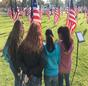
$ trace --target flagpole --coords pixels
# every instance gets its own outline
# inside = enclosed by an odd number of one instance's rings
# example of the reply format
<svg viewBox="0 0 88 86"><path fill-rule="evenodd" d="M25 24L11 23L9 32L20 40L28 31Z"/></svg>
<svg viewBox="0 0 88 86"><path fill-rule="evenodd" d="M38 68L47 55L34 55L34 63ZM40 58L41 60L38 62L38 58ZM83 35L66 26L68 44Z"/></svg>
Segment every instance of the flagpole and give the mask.
<svg viewBox="0 0 88 86"><path fill-rule="evenodd" d="M17 12L17 5L16 0L15 1L15 12Z"/></svg>
<svg viewBox="0 0 88 86"><path fill-rule="evenodd" d="M21 6L22 8L22 12L23 10L23 0L22 0Z"/></svg>
<svg viewBox="0 0 88 86"><path fill-rule="evenodd" d="M32 4L32 0L31 1L31 21L32 21L33 9Z"/></svg>

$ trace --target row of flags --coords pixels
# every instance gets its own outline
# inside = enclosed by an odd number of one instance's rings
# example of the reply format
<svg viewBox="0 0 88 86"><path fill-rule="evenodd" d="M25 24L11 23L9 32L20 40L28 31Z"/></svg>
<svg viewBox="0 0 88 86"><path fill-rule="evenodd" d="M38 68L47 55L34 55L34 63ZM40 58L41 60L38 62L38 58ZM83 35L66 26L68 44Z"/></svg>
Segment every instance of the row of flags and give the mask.
<svg viewBox="0 0 88 86"><path fill-rule="evenodd" d="M14 20L12 21L17 21L15 20L19 19L19 8L18 10L16 0L15 1L15 8L13 8L12 4L12 0L10 0L10 8L8 8L8 14L11 18L12 19Z"/></svg>
<svg viewBox="0 0 88 86"><path fill-rule="evenodd" d="M31 5L31 7L30 8L26 8L22 10L23 9L19 9L17 6L15 10L12 9L12 7L8 9L8 14L14 21L20 18L20 16L25 15L29 16L28 17L29 22L36 22L41 24L42 14L43 16L43 10L38 8L38 5L36 0L32 0ZM66 26L70 28L71 33L74 32L75 29L77 25L76 17L78 14L78 8L76 11L73 5L73 0L70 0L70 2L67 12ZM61 14L60 7L54 9L53 8L52 13L54 17L54 23L56 26L58 22ZM46 14L49 21L50 19L50 15L51 15L49 7L46 11ZM86 13L88 17L88 12L86 12Z"/></svg>
<svg viewBox="0 0 88 86"><path fill-rule="evenodd" d="M29 22L30 22L32 18L34 21L35 18L40 17L38 21L37 19L37 21L41 22L42 16L44 12L43 10L38 8L36 2L34 3L33 1L32 7L24 8L22 11L22 8L17 7L17 10L16 11L13 9L10 8L12 7L8 8L8 16L10 16L13 20L14 21L18 19L20 18L20 16L24 16L24 15L28 16L29 20L28 18ZM54 14L55 23L58 22L58 19L60 15L60 9L56 8L52 11L53 16ZM51 12L49 8L48 8L45 13L46 13L46 14L48 18L48 20L50 20ZM35 1L37 0L33 0ZM31 14L32 12L32 16ZM34 15L35 17L33 17ZM19 15L16 15L17 14ZM36 16L36 15L37 15L38 16ZM16 16L18 17L15 17ZM17 18L17 19L16 19L16 18Z"/></svg>

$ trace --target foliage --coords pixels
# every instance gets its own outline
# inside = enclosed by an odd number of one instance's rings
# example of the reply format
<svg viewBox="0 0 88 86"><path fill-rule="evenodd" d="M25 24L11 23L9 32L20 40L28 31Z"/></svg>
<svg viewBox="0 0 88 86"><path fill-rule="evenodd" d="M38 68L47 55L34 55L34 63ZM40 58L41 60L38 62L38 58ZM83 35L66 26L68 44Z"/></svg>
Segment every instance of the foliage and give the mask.
<svg viewBox="0 0 88 86"><path fill-rule="evenodd" d="M26 7L27 5L27 0L23 0L22 3L22 7ZM30 0L30 1L31 1L32 0Z"/></svg>
<svg viewBox="0 0 88 86"><path fill-rule="evenodd" d="M79 2L78 0L78 5L82 6L86 6L88 9L88 0L80 0Z"/></svg>
<svg viewBox="0 0 88 86"><path fill-rule="evenodd" d="M51 4L57 6L55 7L61 6L59 7L63 7L64 4L63 3L61 0L49 0Z"/></svg>
<svg viewBox="0 0 88 86"><path fill-rule="evenodd" d="M2 0L2 2L0 2L0 7L2 7L6 8L11 6L11 2L12 2L12 6L15 7L14 4L15 6L15 0ZM21 7L22 5L21 1L17 0L16 0L17 4L17 6Z"/></svg>
<svg viewBox="0 0 88 86"><path fill-rule="evenodd" d="M5 7L9 5L10 4L10 0L2 0L2 5Z"/></svg>
<svg viewBox="0 0 88 86"><path fill-rule="evenodd" d="M28 0L27 3L28 6L31 6L31 0Z"/></svg>

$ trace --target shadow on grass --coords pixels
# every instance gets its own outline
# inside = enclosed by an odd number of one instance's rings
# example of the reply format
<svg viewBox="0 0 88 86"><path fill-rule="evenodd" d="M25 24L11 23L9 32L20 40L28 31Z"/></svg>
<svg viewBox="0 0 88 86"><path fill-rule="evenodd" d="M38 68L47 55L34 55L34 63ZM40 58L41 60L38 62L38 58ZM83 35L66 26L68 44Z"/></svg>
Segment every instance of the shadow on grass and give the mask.
<svg viewBox="0 0 88 86"><path fill-rule="evenodd" d="M79 24L81 25L85 22L84 21Z"/></svg>
<svg viewBox="0 0 88 86"><path fill-rule="evenodd" d="M43 29L47 27L48 26L45 26L41 28L43 28Z"/></svg>
<svg viewBox="0 0 88 86"><path fill-rule="evenodd" d="M3 34L0 38L4 38L8 36L8 34L4 35L3 37Z"/></svg>
<svg viewBox="0 0 88 86"><path fill-rule="evenodd" d="M41 22L44 23L46 23L46 21Z"/></svg>
<svg viewBox="0 0 88 86"><path fill-rule="evenodd" d="M78 18L79 21L81 18Z"/></svg>
<svg viewBox="0 0 88 86"><path fill-rule="evenodd" d="M56 27L57 26L55 25L50 28L52 29Z"/></svg>
<svg viewBox="0 0 88 86"><path fill-rule="evenodd" d="M8 33L0 33L0 36L7 34Z"/></svg>

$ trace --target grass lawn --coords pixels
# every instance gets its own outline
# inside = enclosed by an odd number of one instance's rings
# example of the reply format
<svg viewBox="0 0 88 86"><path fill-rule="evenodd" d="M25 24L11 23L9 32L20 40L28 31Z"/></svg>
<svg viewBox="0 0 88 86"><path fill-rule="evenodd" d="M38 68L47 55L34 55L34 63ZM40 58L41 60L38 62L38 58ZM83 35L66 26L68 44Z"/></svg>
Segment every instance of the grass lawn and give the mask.
<svg viewBox="0 0 88 86"><path fill-rule="evenodd" d="M73 85L74 86L88 86L88 37L87 39L88 35L88 32L87 32L85 36L85 42L80 44L79 47L79 53L78 66L76 74L74 78ZM0 82L0 86L14 86L14 78L12 73L9 67L9 65L5 60L4 62L3 57L0 57ZM9 17L5 16L0 16L0 50L4 48L3 47L5 43L10 31L11 31L13 24L12 20ZM59 18L58 26L54 26L53 22L53 18L51 15L51 18L49 22L48 21L47 17L45 16L43 16L42 23L42 29L44 40L45 38L45 36L44 35L47 28L51 28L53 31L55 38L55 40L58 39L57 32L58 27L62 25L65 25L66 21L66 15L64 14L65 15L61 15L60 20ZM88 24L86 23L86 19L84 18L84 14L79 14L78 18L77 27L75 31L75 32L78 31L82 31L82 32L86 29L88 30ZM73 34L74 44L74 49L72 59L72 70L70 76L70 80L72 80L73 73L75 68L76 56L77 41L75 33ZM30 25L29 24L26 17L25 17L23 18L22 19L24 23L25 31L25 32L28 31ZM2 55L2 52L0 52L0 56ZM44 86L44 82L43 85Z"/></svg>

